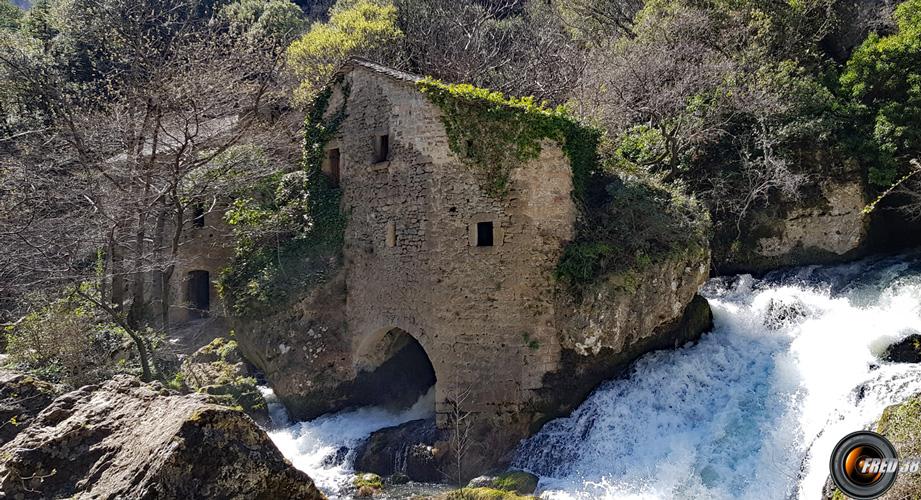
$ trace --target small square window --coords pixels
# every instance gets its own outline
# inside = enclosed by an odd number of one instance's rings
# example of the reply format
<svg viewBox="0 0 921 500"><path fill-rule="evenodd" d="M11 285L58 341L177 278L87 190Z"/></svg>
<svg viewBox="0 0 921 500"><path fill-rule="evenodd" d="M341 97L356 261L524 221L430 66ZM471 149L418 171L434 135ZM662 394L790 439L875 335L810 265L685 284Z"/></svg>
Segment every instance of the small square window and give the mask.
<svg viewBox="0 0 921 500"><path fill-rule="evenodd" d="M493 222L489 221L485 222L477 222L477 237L476 246L481 247L489 247L494 245L494 237Z"/></svg>
<svg viewBox="0 0 921 500"><path fill-rule="evenodd" d="M374 147L374 161L377 163L387 161L389 158L390 153L389 134L382 134L384 135L379 135L375 138Z"/></svg>

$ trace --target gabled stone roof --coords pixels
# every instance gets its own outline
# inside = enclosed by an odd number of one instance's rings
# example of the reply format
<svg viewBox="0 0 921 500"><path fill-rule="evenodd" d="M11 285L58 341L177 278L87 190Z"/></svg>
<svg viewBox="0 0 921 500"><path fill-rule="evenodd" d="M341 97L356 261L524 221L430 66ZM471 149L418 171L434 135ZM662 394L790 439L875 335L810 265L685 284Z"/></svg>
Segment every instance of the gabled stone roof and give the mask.
<svg viewBox="0 0 921 500"><path fill-rule="evenodd" d="M389 77L396 80L414 83L422 79L421 76L405 72L364 59L356 57L352 57L340 66L335 75L343 75L349 72L355 68L360 67Z"/></svg>

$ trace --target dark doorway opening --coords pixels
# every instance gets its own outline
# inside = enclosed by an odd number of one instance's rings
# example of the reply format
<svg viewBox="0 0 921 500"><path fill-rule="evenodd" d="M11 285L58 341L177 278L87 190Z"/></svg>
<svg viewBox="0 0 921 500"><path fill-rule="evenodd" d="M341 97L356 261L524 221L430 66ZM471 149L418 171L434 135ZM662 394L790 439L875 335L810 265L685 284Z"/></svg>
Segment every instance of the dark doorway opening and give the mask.
<svg viewBox="0 0 921 500"><path fill-rule="evenodd" d="M187 287L187 301L189 305L191 317L205 317L210 307L210 279L208 271L199 270L188 272Z"/></svg>
<svg viewBox="0 0 921 500"><path fill-rule="evenodd" d="M407 408L413 405L435 385L436 379L434 368L428 356L419 342L405 331L395 328L387 333L376 345L371 355L380 362L374 369L361 371L355 381L355 397L357 405L376 405L394 408Z"/></svg>

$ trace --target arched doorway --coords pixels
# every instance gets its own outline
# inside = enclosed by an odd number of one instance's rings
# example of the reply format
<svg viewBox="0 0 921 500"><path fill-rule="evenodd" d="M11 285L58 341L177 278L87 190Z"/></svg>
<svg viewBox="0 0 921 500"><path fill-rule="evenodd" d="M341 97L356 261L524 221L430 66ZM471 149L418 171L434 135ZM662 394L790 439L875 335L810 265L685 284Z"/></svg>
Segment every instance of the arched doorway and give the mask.
<svg viewBox="0 0 921 500"><path fill-rule="evenodd" d="M188 304L190 318L197 318L206 317L210 307L210 277L208 271L200 270L189 271L187 278L187 283L186 300Z"/></svg>
<svg viewBox="0 0 921 500"><path fill-rule="evenodd" d="M436 384L436 374L432 363L421 344L411 335L399 328L393 328L388 330L381 336L370 339L359 353L357 361L359 372L355 382L355 399L362 404L385 406L393 408L405 408L413 405Z"/></svg>

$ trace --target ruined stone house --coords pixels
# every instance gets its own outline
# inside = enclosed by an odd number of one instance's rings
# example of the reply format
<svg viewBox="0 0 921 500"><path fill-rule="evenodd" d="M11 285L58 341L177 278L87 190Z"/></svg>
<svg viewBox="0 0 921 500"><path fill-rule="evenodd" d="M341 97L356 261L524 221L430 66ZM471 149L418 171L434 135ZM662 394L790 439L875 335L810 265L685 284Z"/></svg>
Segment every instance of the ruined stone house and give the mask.
<svg viewBox="0 0 921 500"><path fill-rule="evenodd" d="M352 60L341 69L334 83L328 113L344 105L347 112L335 139L326 144L323 172L342 189L341 211L347 215L342 269L303 300L270 317L235 321L236 336L246 356L262 369L295 417L308 418L356 404L410 404L433 384L438 425L448 427L458 407L477 418L476 439L485 444L481 464L495 463L509 448L548 419L567 412L603 380L643 352L680 343L699 334L709 320L705 300L688 307L708 272L709 254L696 251L661 264L628 292L617 276L577 300L559 291L553 273L564 247L573 237L578 212L572 197L572 171L567 157L556 142L544 140L539 157L512 170L508 194L499 198L485 193L474 174L450 148L440 109L417 89L418 77L361 60Z"/></svg>
<svg viewBox="0 0 921 500"><path fill-rule="evenodd" d="M174 260L154 252L145 256L147 265L151 268L143 276L143 320L155 325L163 325L161 315L163 303L167 302L168 310L166 321L171 325L178 325L191 320L213 317L223 318L225 313L221 298L215 285L221 270L228 265L233 254L233 241L231 229L224 219L224 213L230 198L217 196L187 206L177 253ZM195 130L194 139L202 146L209 145L220 140L237 127L238 115L210 119L193 125ZM129 258L114 248L108 266L113 269L111 288L113 304L124 304L132 294L134 276L120 273L116 261ZM163 248L162 253L168 254L176 226L171 218L152 210L149 234L150 239L160 238L157 243ZM184 133L174 132L159 144L160 154L168 156L178 147L169 137L183 137ZM162 270L170 261L174 266L172 275L167 279ZM124 161L128 156L123 153L107 160L114 163ZM151 144L145 144L142 155L151 155Z"/></svg>

